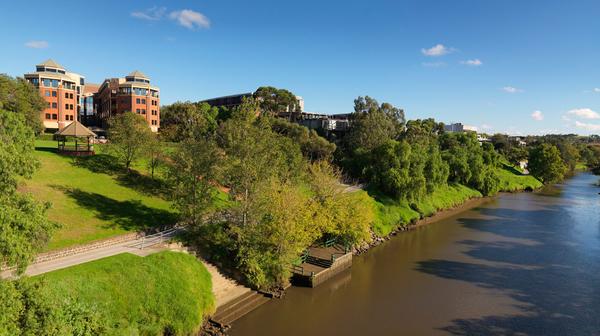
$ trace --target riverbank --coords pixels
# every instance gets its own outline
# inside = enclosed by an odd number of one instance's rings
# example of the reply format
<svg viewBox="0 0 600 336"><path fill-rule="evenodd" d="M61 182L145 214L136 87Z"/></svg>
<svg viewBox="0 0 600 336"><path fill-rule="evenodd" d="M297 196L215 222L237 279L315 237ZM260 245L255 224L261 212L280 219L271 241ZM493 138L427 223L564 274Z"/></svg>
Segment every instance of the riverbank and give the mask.
<svg viewBox="0 0 600 336"><path fill-rule="evenodd" d="M459 205L446 209L437 211L429 216L420 219L406 225L400 225L390 231L390 233L384 236L380 236L372 232L372 240L370 243L366 243L354 249L354 254L359 255L364 254L372 248L379 245L395 236L399 233L406 231L414 230L420 227L440 221L482 205L496 198L498 195L493 196L482 197L477 197L471 198Z"/></svg>

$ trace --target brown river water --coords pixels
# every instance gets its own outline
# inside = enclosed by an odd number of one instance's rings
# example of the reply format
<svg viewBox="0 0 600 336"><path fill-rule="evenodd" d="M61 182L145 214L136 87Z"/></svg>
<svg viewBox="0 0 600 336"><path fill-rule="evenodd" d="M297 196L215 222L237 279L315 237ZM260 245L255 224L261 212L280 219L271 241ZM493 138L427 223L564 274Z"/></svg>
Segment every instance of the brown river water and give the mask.
<svg viewBox="0 0 600 336"><path fill-rule="evenodd" d="M354 259L352 268L315 289L292 287L283 299L273 300L234 323L230 335L520 335L600 335L600 194L600 188L594 185L599 177L582 173L550 189L533 193L503 194L475 208L410 232L402 233L385 243Z"/></svg>

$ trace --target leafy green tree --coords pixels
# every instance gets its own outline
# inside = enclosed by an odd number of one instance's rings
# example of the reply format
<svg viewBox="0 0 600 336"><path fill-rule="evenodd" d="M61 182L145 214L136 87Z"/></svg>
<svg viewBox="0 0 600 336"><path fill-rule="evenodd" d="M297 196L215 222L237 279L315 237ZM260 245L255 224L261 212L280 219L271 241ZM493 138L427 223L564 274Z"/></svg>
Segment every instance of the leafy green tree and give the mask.
<svg viewBox="0 0 600 336"><path fill-rule="evenodd" d="M201 136L212 132L216 129L219 110L217 107L212 107L206 103L177 102L170 105L165 106L161 108L161 134L163 138L169 141L179 142L187 138L192 138Z"/></svg>
<svg viewBox="0 0 600 336"><path fill-rule="evenodd" d="M365 242L370 241L370 228L375 218L374 210L365 192L346 192L341 182L341 171L327 161L317 161L309 165L308 183L313 193L312 199L316 205L313 221L314 225L320 228L322 235L334 236L339 238L339 242L349 247Z"/></svg>
<svg viewBox="0 0 600 336"><path fill-rule="evenodd" d="M563 161L561 157L560 152L556 146L548 143L543 143L530 149L528 167L531 174L545 183L553 183L562 180L568 169L567 165Z"/></svg>
<svg viewBox="0 0 600 336"><path fill-rule="evenodd" d="M149 138L149 141L146 146L146 153L148 170L149 170L152 178L154 179L155 173L156 170L163 165L166 159L165 149L162 143L157 135L153 135L153 136Z"/></svg>
<svg viewBox="0 0 600 336"><path fill-rule="evenodd" d="M272 116L282 112L290 112L290 118L291 120L294 112L300 112L300 107L299 102L295 95L290 91L269 86L264 86L258 88L253 95L253 97L259 104L261 111L267 115L271 115Z"/></svg>
<svg viewBox="0 0 600 336"><path fill-rule="evenodd" d="M424 167L424 175L426 182L427 193L434 192L435 188L443 186L447 184L449 173L449 165L443 158L437 140L429 143L428 150L426 154L427 161Z"/></svg>
<svg viewBox="0 0 600 336"><path fill-rule="evenodd" d="M40 112L46 107L46 103L36 88L25 80L21 78L14 79L6 75L0 73L0 109L16 113L23 115L25 123L36 134L41 133L44 129L40 116Z"/></svg>
<svg viewBox="0 0 600 336"><path fill-rule="evenodd" d="M146 121L142 116L129 112L125 112L111 118L109 122L108 136L110 141L110 150L117 159L121 161L128 171L132 163L141 157L146 150L148 145L154 136Z"/></svg>
<svg viewBox="0 0 600 336"><path fill-rule="evenodd" d="M561 157L563 161L567 166L569 172L574 172L578 163L580 159L580 153L576 146L570 142L564 141L560 141L557 146L560 152Z"/></svg>
<svg viewBox="0 0 600 336"><path fill-rule="evenodd" d="M300 145L303 155L307 158L312 161L327 160L331 159L336 148L335 144L331 143L326 139L318 135L316 131L312 130L300 125L284 120L276 118L272 118L270 121L272 130L277 133L288 137Z"/></svg>
<svg viewBox="0 0 600 336"><path fill-rule="evenodd" d="M34 147L33 131L25 125L23 116L12 112L0 110L0 265L16 266L18 272L22 272L48 240L52 231L56 228L56 224L50 222L46 219L45 214L48 204L41 205L34 201L30 196L16 192L17 183L20 177L29 178L38 165L33 155Z"/></svg>
<svg viewBox="0 0 600 336"><path fill-rule="evenodd" d="M223 154L213 139L203 137L187 139L180 143L177 150L171 157L171 162L169 166L168 179L173 190L174 201L185 222L193 227L197 227L205 224L207 216L213 212L215 202L218 197L218 192L216 183L219 179L219 171L223 158Z"/></svg>
<svg viewBox="0 0 600 336"><path fill-rule="evenodd" d="M269 288L285 284L290 276L290 270L293 262L303 250L319 237L319 228L313 224L314 205L308 196L298 188L291 184L275 180L261 182L257 187L257 191L249 201L247 208L242 205L235 206L231 209L232 213L238 212L237 218L242 218L242 212L247 215L244 225L237 225L232 227L232 231L238 238L238 247L237 256L241 267L250 282L261 288Z"/></svg>
<svg viewBox="0 0 600 336"><path fill-rule="evenodd" d="M10 281L0 280L0 335L42 335L59 336L66 335L89 336L101 335L105 333L106 329L101 315L94 307L90 307L80 303L72 298L67 297L60 301L52 300L42 282L32 281L27 280Z"/></svg>

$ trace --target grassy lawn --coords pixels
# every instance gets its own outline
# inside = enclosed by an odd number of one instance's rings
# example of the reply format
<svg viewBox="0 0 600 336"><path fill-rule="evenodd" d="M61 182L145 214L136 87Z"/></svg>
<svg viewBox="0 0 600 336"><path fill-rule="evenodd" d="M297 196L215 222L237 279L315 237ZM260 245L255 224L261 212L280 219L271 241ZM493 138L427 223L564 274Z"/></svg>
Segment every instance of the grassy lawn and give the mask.
<svg viewBox="0 0 600 336"><path fill-rule="evenodd" d="M204 266L193 256L175 252L161 252L145 257L128 254L122 254L56 271L32 278L32 281L43 280L52 296L61 299L66 296L76 298L79 302L96 307L110 328L108 335L162 335L166 327L173 331L175 335L188 335L198 332L203 317L214 312L214 300L210 275Z"/></svg>
<svg viewBox="0 0 600 336"><path fill-rule="evenodd" d="M56 249L78 244L83 244L96 240L152 227L172 224L178 219L170 203L161 194L161 185L144 174L127 175L123 173L110 156L102 154L87 158L77 159L58 155L55 151L56 142L47 140L36 140L36 155L42 165L30 180L24 181L20 189L33 194L36 199L49 202L53 205L47 214L50 220L60 223L62 227L53 236L46 250Z"/></svg>
<svg viewBox="0 0 600 336"><path fill-rule="evenodd" d="M496 170L500 178L500 190L503 191L509 192L527 190L534 190L542 187L544 185L534 177L530 175L523 175L515 168L507 164L502 164L504 165Z"/></svg>

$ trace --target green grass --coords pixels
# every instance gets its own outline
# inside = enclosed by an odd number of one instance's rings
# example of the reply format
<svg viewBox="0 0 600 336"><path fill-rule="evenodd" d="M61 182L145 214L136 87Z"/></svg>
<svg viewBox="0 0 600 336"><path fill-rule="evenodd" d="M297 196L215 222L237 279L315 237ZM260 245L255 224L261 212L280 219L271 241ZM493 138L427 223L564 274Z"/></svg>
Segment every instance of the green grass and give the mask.
<svg viewBox="0 0 600 336"><path fill-rule="evenodd" d="M530 175L522 175L519 171L507 164L503 164L503 166L497 169L497 173L500 179L500 191L510 192L526 190L534 190L542 187L544 185L534 177Z"/></svg>
<svg viewBox="0 0 600 336"><path fill-rule="evenodd" d="M214 312L214 300L210 275L204 266L194 257L188 254L173 252L162 252L145 257L141 257L126 253L52 272L31 279L34 281L43 280L51 295L59 299L69 296L82 303L93 306L101 313L103 318L112 329L107 333L113 335L162 335L166 327L172 328L178 335L189 335L197 332L202 322L203 317Z"/></svg>
<svg viewBox="0 0 600 336"><path fill-rule="evenodd" d="M110 156L100 155L82 159L76 159L55 154L56 142L47 140L36 140L36 156L42 165L30 180L24 180L20 189L33 194L36 199L49 202L53 205L48 212L48 219L59 223L63 226L54 234L46 250L56 249L83 243L158 226L173 224L178 218L172 207L171 203L162 197L161 184L142 174L123 174Z"/></svg>
<svg viewBox="0 0 600 336"><path fill-rule="evenodd" d="M379 195L373 196L372 200L376 210L376 220L373 226L374 232L380 236L386 236L396 227L406 225L418 219L432 215L438 211L451 208L461 204L470 199L483 196L478 191L459 184L452 184L435 189L432 194L428 195L418 202L414 202L412 207L408 201L399 201L389 197Z"/></svg>

